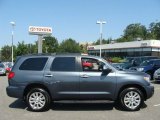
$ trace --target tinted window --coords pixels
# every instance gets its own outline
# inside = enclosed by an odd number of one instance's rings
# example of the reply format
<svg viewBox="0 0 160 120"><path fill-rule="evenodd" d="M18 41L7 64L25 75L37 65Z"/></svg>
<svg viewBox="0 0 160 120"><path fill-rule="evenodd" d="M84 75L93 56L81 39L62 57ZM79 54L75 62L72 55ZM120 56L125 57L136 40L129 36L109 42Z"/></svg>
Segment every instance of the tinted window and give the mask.
<svg viewBox="0 0 160 120"><path fill-rule="evenodd" d="M155 61L155 65L160 65L160 61L158 60L159 61Z"/></svg>
<svg viewBox="0 0 160 120"><path fill-rule="evenodd" d="M51 68L52 71L75 71L75 57L56 57L53 61Z"/></svg>
<svg viewBox="0 0 160 120"><path fill-rule="evenodd" d="M39 71L43 70L44 67L48 58L44 57L42 58L30 58L25 60L21 65L19 69L22 70L28 70Z"/></svg>

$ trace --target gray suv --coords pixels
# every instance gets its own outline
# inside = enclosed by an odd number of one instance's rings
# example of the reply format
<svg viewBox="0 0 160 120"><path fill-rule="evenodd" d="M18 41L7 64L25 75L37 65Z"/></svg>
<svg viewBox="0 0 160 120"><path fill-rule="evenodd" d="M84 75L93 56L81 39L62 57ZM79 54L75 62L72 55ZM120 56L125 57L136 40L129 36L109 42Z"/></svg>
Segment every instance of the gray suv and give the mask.
<svg viewBox="0 0 160 120"><path fill-rule="evenodd" d="M16 62L8 76L9 85L6 89L8 96L17 98L21 98L27 102L29 108L33 111L43 111L49 108L51 101L68 100L109 100L114 101L123 108L127 110L132 111L139 110L145 100L149 99L154 93L154 88L151 84L149 75L145 73L128 71L120 71L118 70L101 58L93 56L75 55L28 55L19 57Z"/></svg>

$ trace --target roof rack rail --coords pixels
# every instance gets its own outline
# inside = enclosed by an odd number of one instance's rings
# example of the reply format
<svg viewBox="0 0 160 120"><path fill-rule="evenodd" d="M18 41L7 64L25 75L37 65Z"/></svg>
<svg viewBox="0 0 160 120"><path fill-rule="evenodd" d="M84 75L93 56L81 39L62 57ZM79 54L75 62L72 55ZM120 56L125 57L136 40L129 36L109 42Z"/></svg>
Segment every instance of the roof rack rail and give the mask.
<svg viewBox="0 0 160 120"><path fill-rule="evenodd" d="M23 56L34 55L38 55L36 56L41 55L57 55L54 53L35 53L31 54L27 54Z"/></svg>
<svg viewBox="0 0 160 120"><path fill-rule="evenodd" d="M63 52L59 52L57 53L40 53L28 54L26 55L53 55L51 56L56 55L83 55L80 53L73 53Z"/></svg>
<svg viewBox="0 0 160 120"><path fill-rule="evenodd" d="M81 53L75 53L63 52L59 52L55 54L58 55L81 55Z"/></svg>

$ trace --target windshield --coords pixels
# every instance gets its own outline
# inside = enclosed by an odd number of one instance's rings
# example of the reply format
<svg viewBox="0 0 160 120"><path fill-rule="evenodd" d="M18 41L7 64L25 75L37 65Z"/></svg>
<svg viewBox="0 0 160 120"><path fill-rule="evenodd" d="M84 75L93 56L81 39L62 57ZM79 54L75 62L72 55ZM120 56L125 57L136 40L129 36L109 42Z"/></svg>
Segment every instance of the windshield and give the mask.
<svg viewBox="0 0 160 120"><path fill-rule="evenodd" d="M131 63L127 62L123 62L121 63L112 63L111 65L118 70L123 70L128 69L133 65Z"/></svg>
<svg viewBox="0 0 160 120"><path fill-rule="evenodd" d="M145 61L141 63L140 66L146 66L154 64L153 63L153 61Z"/></svg>
<svg viewBox="0 0 160 120"><path fill-rule="evenodd" d="M133 65L131 63L127 62L126 62L120 66L124 69L128 69Z"/></svg>
<svg viewBox="0 0 160 120"><path fill-rule="evenodd" d="M160 67L157 71L156 69L156 72L160 73Z"/></svg>
<svg viewBox="0 0 160 120"><path fill-rule="evenodd" d="M0 64L0 68L4 68L4 65L2 64Z"/></svg>
<svg viewBox="0 0 160 120"><path fill-rule="evenodd" d="M135 58L130 57L128 58L126 58L126 62L130 62Z"/></svg>

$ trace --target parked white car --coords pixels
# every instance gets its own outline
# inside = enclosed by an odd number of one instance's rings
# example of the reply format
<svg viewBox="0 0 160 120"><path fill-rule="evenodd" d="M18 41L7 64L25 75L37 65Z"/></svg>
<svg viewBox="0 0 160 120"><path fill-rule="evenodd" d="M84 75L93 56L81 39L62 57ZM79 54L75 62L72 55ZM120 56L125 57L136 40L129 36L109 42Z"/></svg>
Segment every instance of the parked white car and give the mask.
<svg viewBox="0 0 160 120"><path fill-rule="evenodd" d="M3 63L0 63L0 75L6 75L6 71L5 67Z"/></svg>

